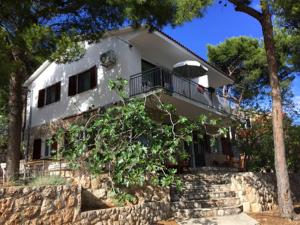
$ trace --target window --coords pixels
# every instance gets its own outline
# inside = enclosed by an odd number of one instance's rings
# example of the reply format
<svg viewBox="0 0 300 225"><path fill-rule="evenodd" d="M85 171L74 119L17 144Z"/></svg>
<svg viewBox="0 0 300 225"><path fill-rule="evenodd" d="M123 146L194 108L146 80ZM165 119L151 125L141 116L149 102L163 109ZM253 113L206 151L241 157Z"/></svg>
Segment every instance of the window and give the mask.
<svg viewBox="0 0 300 225"><path fill-rule="evenodd" d="M33 153L32 158L33 160L40 159L41 157L41 156L42 140L40 139L36 139L34 140L33 149Z"/></svg>
<svg viewBox="0 0 300 225"><path fill-rule="evenodd" d="M60 100L61 84L61 82L59 82L55 84L43 89L39 90L38 99L38 108L40 108L46 105L56 102Z"/></svg>
<svg viewBox="0 0 300 225"><path fill-rule="evenodd" d="M95 88L97 84L97 67L95 66L88 70L76 75L69 77L69 85L68 94L69 96L73 96L79 93Z"/></svg>
<svg viewBox="0 0 300 225"><path fill-rule="evenodd" d="M49 158L52 154L56 152L57 148L57 142L52 140L51 144L49 139L46 139L45 142L44 154L43 157L45 158Z"/></svg>

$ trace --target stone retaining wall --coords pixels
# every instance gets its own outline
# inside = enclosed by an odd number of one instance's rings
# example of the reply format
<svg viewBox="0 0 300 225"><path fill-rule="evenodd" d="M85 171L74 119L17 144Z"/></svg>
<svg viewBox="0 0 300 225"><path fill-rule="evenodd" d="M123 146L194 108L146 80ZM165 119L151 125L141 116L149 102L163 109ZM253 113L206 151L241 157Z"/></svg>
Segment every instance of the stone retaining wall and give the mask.
<svg viewBox="0 0 300 225"><path fill-rule="evenodd" d="M236 173L232 174L231 181L232 190L236 192L241 201L243 205L243 212L258 212L270 210L276 208L276 180L274 174L265 174L248 172L246 173Z"/></svg>
<svg viewBox="0 0 300 225"><path fill-rule="evenodd" d="M264 211L271 210L277 207L277 190L276 177L274 173L261 173L245 172L243 173L232 173L231 182L232 190L236 192L240 198L243 205L243 210L246 212L259 212ZM300 178L299 174L291 174L290 179L291 189L294 201L300 201L300 194L298 189L300 185Z"/></svg>
<svg viewBox="0 0 300 225"><path fill-rule="evenodd" d="M152 224L158 220L170 218L170 206L169 202L163 201L151 202L130 206L103 209L81 212L81 205L82 199L80 186L70 185L65 185L63 186L24 187L14 187L0 188L0 224L17 224L27 225L32 224L78 224L87 225L91 224L104 225L127 225L136 225L140 224L145 225Z"/></svg>
<svg viewBox="0 0 300 225"><path fill-rule="evenodd" d="M0 188L0 224L52 224L72 224L79 215L81 202L81 188L78 186L73 186L65 185L63 186L54 186L32 187L16 187Z"/></svg>
<svg viewBox="0 0 300 225"><path fill-rule="evenodd" d="M170 204L166 202L145 202L147 203L137 205L122 207L98 210L89 211L81 213L80 220L75 224L80 224L84 225L88 224L107 225L113 224L114 225L151 225L158 221L170 218L171 214Z"/></svg>

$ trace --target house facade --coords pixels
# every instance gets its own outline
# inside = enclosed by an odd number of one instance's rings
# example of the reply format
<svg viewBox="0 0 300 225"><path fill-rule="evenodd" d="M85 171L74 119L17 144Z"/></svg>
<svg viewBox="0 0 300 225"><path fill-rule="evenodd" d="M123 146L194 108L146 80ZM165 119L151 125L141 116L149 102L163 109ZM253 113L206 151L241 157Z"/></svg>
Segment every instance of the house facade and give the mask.
<svg viewBox="0 0 300 225"><path fill-rule="evenodd" d="M120 77L129 80L128 94L132 97L137 97L149 94L155 91L163 91L162 100L175 106L178 114L193 118L203 114L208 114L218 118L231 119L233 114L232 109L227 101L216 94L216 89L224 85L233 83L233 81L223 73L200 57L164 33L157 30L150 32L144 28L137 30L127 28L122 30L111 32L104 35L100 42L91 44L85 43L86 54L80 60L65 64L59 64L47 61L43 63L25 83L28 90L25 113L24 136L25 158L29 160L46 159L51 158L51 151L57 148L56 144L48 144L48 142L59 127L84 119L86 113L106 107L119 101L118 96L108 88L108 81ZM226 154L233 155L229 139L220 137L213 148L204 140L194 140L193 144L186 148L191 153L190 167L210 166L216 163L220 163L218 157L224 159Z"/></svg>

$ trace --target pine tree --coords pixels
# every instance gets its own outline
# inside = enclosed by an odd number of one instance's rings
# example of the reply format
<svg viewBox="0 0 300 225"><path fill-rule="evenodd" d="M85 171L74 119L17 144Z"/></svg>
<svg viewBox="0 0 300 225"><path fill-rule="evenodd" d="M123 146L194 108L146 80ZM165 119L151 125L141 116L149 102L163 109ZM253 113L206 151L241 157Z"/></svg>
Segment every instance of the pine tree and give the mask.
<svg viewBox="0 0 300 225"><path fill-rule="evenodd" d="M100 40L103 33L109 30L117 29L125 25L129 25L137 27L141 24L147 24L151 27L161 27L167 24L175 25L202 15L202 10L212 1L208 0L169 0L165 1L149 0L145 1L135 0L66 0L62 1L56 0L0 0L0 37L1 41L0 46L0 64L1 76L8 76L9 81L8 118L8 138L7 161L7 171L8 179L13 179L18 177L20 154L21 138L22 116L24 93L22 86L25 79L46 59L48 59L62 63L72 60L79 59L85 53L79 44L82 41L94 42Z"/></svg>

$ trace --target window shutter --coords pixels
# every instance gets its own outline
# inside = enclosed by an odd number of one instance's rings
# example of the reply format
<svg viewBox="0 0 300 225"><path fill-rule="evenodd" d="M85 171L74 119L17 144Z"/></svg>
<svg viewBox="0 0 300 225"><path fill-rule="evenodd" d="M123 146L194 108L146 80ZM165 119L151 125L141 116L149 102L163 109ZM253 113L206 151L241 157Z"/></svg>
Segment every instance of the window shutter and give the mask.
<svg viewBox="0 0 300 225"><path fill-rule="evenodd" d="M97 66L94 66L94 67L90 69L90 73L91 77L90 82L91 80L91 89L95 88L97 85Z"/></svg>
<svg viewBox="0 0 300 225"><path fill-rule="evenodd" d="M68 95L71 96L75 95L77 92L77 75L69 77L69 84Z"/></svg>
<svg viewBox="0 0 300 225"><path fill-rule="evenodd" d="M45 104L45 89L41 89L40 91L39 89L38 100L38 108L40 108L44 106Z"/></svg>
<svg viewBox="0 0 300 225"><path fill-rule="evenodd" d="M61 82L57 82L59 83L56 83L55 88L55 101L60 101L61 89Z"/></svg>
<svg viewBox="0 0 300 225"><path fill-rule="evenodd" d="M41 158L41 154L42 140L40 139L35 139L34 142L33 148L33 152L32 159L39 159Z"/></svg>
<svg viewBox="0 0 300 225"><path fill-rule="evenodd" d="M205 134L204 133L204 138L206 145L206 150L207 152L211 152L211 140L209 135Z"/></svg>

